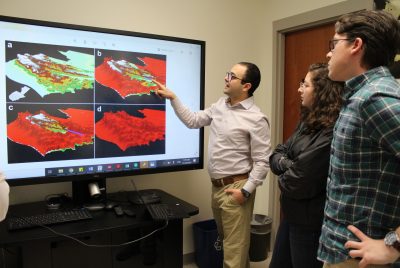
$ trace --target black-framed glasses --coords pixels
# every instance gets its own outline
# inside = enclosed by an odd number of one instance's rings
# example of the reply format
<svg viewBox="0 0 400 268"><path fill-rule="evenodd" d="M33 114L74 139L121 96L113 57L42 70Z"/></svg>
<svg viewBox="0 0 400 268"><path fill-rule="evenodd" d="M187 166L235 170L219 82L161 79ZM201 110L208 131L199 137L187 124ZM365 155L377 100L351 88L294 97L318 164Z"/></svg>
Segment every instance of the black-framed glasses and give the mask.
<svg viewBox="0 0 400 268"><path fill-rule="evenodd" d="M352 41L355 39L349 38L344 38L340 39L333 39L329 40L329 51L333 51L335 47L338 42L343 40L344 41Z"/></svg>
<svg viewBox="0 0 400 268"><path fill-rule="evenodd" d="M230 80L235 80L235 79L243 81L244 80L238 77L233 73L232 72L228 72L226 73L227 81L230 82L232 81Z"/></svg>

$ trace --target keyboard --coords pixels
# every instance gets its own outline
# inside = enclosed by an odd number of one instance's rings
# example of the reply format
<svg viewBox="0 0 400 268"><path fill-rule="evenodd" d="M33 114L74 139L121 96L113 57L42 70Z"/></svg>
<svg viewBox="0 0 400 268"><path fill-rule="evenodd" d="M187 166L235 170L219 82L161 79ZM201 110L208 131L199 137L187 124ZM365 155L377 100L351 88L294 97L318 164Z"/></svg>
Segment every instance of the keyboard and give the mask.
<svg viewBox="0 0 400 268"><path fill-rule="evenodd" d="M153 220L158 221L167 220L180 219L188 217L187 213L183 211L179 206L173 205L161 203L162 204L147 204L146 206L149 213Z"/></svg>
<svg viewBox="0 0 400 268"><path fill-rule="evenodd" d="M87 209L74 209L72 210L66 210L47 213L30 216L18 217L10 217L8 220L8 229L11 230L27 229L28 228L37 227L43 225L51 225L55 224L71 222L83 220L92 219L92 215L90 213Z"/></svg>

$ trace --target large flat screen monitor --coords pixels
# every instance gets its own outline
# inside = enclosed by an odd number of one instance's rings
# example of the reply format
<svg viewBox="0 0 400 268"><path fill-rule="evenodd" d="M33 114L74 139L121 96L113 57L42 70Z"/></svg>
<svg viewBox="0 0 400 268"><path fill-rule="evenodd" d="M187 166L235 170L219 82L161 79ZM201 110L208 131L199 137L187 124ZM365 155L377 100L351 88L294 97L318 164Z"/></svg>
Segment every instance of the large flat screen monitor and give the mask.
<svg viewBox="0 0 400 268"><path fill-rule="evenodd" d="M203 129L186 129L175 115L169 103L155 94L156 86L153 79L166 84L193 110L203 109L204 94L205 41L132 32L0 16L0 106L3 111L0 115L0 167L10 185L18 185L79 180L196 169L203 168Z"/></svg>

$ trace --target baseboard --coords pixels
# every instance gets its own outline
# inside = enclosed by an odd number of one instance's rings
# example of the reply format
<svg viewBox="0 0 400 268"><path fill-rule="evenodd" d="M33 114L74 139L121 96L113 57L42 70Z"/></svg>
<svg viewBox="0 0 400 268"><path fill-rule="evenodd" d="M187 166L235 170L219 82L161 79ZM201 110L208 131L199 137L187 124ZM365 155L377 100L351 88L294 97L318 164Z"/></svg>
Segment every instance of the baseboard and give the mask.
<svg viewBox="0 0 400 268"><path fill-rule="evenodd" d="M190 264L195 263L195 254L193 251L192 253L188 253L183 255L183 265L187 265ZM268 255L267 259L263 262L265 262L269 265L272 255L272 252L270 251L269 250Z"/></svg>
<svg viewBox="0 0 400 268"><path fill-rule="evenodd" d="M183 255L183 262L184 266L186 264L194 263L195 261L195 256L193 251L192 253L188 253Z"/></svg>

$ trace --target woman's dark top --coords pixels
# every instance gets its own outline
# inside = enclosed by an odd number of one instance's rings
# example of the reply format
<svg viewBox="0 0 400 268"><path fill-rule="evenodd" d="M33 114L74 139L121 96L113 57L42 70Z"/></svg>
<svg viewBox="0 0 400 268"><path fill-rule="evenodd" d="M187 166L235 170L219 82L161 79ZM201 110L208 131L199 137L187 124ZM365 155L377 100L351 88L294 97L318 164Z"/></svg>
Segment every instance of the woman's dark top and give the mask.
<svg viewBox="0 0 400 268"><path fill-rule="evenodd" d="M303 124L300 124L292 135L285 144L279 144L270 157L270 166L273 173L279 176L279 185L281 192L281 204L284 217L289 223L303 225L314 229L320 229L322 224L326 194L326 185L329 165L330 153L330 147L332 139L332 128L323 129L313 133L305 134Z"/></svg>

